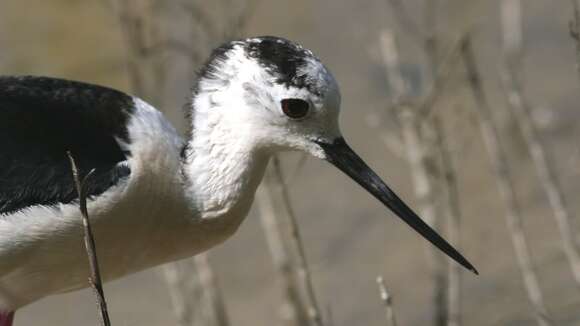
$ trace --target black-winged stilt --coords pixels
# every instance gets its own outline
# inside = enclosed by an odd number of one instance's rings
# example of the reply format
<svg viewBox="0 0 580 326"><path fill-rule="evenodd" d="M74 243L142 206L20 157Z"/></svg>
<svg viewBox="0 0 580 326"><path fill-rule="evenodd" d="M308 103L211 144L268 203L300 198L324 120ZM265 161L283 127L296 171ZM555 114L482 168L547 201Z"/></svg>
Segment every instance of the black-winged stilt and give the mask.
<svg viewBox="0 0 580 326"><path fill-rule="evenodd" d="M88 269L82 243L81 220L67 152L72 152L82 176L95 167L96 171L89 181L89 208L104 280L110 280L154 266L200 253L222 242L234 233L248 212L256 189L261 180L270 155L283 150L300 150L332 163L362 186L414 229L457 262L475 273L475 268L459 253L426 224L382 182L380 178L351 150L342 137L338 125L340 95L337 83L325 66L308 50L290 41L275 37L258 37L228 43L216 49L200 72L188 109L191 129L186 140L182 139L160 112L143 101L112 89L78 82L42 77L0 77L0 326L10 325L16 309L49 295L87 287Z"/></svg>

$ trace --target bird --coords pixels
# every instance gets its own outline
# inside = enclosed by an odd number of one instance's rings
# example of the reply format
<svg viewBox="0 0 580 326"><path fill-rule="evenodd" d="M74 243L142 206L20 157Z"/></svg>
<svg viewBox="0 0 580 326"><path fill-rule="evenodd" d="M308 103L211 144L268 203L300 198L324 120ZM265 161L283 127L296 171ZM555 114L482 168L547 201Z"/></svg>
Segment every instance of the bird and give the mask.
<svg viewBox="0 0 580 326"><path fill-rule="evenodd" d="M47 296L88 287L88 266L82 243L82 221L68 154L74 157L80 176L92 173L85 183L91 222L103 281L108 281L162 264L199 254L223 242L234 234L247 215L270 158L280 151L300 151L329 162L355 181L412 228L462 266L477 274L475 267L405 204L354 151L343 138L339 125L341 97L338 83L330 71L313 52L295 42L276 36L259 36L229 41L213 50L197 74L184 115L190 128L182 137L160 111L141 99L107 87L82 82L42 76L0 76L0 326L11 326L16 310Z"/></svg>

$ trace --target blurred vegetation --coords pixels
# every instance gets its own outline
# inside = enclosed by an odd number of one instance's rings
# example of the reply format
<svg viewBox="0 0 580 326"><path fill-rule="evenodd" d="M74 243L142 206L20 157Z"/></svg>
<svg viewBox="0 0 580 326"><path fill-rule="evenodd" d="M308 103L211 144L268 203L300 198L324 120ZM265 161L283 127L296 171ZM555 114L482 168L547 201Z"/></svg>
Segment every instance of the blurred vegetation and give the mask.
<svg viewBox="0 0 580 326"><path fill-rule="evenodd" d="M381 273L392 297L399 325L431 325L434 319L432 266L424 251L425 243L348 180L324 164L311 159L288 184L311 264L311 272L324 318L331 314L336 325L385 325L385 321L374 278ZM430 85L429 58L384 0L357 2L345 0L260 2L253 8L243 32L236 30L233 34L256 35L272 34L287 37L312 48L332 70L341 84L343 95L342 129L354 146L414 208L424 203L415 199L407 157L385 148L376 129L367 127L368 116L392 105L394 92L385 69L379 39L386 28L397 35L400 68L413 96L424 94ZM462 319L465 325L528 325L535 322L517 266L503 216L504 210L479 132L470 89L462 62L458 58L451 66L448 81L436 106L453 146L462 216L461 224L462 252L476 264L482 276L463 275ZM438 34L437 60L441 60L466 32L471 32L474 51L492 114L508 156L518 200L522 203L523 223L546 303L556 325L577 325L580 321L580 296L561 249L559 234L518 126L508 107L499 72L503 60L498 1L438 0L436 30L424 25L426 8L425 1L403 1L411 19L426 36ZM69 0L7 0L0 2L0 66L3 74L27 74L56 76L102 84L130 92L134 90L126 63L132 53L112 2ZM576 194L580 191L579 84L575 68L575 44L567 28L572 15L571 3L528 0L523 1L524 53L521 64L525 95L530 103L532 116L553 158L558 176L573 212L580 210ZM280 287L256 213L251 213L238 235L212 253L212 262L221 286L232 325L279 324ZM167 289L157 273L145 272L107 285L109 304L115 325L176 325ZM75 325L92 322L94 307L89 290L47 299L23 310L16 321L23 325ZM167 86L161 108L177 126L184 126L181 108L187 97L194 69L200 63L174 53L170 63L189 64L188 69L166 71L172 80ZM205 40L202 35L184 32L186 11L165 12L175 18L165 32L188 42L202 53L229 36L226 27ZM214 3L205 7L216 26L231 26L233 16ZM379 127L393 139L400 137L400 125L395 116L386 115ZM280 163L291 172L299 157L285 154ZM151 102L158 102L154 94L138 94ZM578 236L578 215L572 228ZM140 69L152 67L146 61Z"/></svg>

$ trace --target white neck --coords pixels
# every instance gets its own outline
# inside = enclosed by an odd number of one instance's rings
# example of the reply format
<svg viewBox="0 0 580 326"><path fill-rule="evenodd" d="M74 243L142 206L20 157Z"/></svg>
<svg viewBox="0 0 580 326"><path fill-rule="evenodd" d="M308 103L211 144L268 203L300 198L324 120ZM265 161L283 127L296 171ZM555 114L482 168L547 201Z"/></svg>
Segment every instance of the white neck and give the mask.
<svg viewBox="0 0 580 326"><path fill-rule="evenodd" d="M255 192L262 179L270 155L255 149L251 139L246 138L244 132L231 127L226 121L220 121L220 114L202 113L196 112L195 114L191 137L188 144L183 170L186 178L186 194L189 198L195 213L203 219L222 218L241 222L248 212L254 197ZM214 107L210 110L222 110L227 109Z"/></svg>

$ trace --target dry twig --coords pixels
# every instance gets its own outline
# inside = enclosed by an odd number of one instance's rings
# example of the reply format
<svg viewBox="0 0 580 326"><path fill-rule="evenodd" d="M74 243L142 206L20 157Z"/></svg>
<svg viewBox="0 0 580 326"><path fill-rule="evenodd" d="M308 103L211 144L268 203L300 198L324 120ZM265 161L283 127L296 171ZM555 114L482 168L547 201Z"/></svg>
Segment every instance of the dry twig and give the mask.
<svg viewBox="0 0 580 326"><path fill-rule="evenodd" d="M530 107L523 94L523 86L521 81L523 56L522 41L521 7L520 0L503 0L502 5L503 28L504 62L501 73L504 81L504 88L508 101L509 107L516 118L516 122L520 129L536 169L537 174L551 206L555 220L559 230L562 246L577 285L580 286L580 253L576 243L571 211L566 203L564 194L557 177L556 169L548 154L539 132L531 116Z"/></svg>
<svg viewBox="0 0 580 326"><path fill-rule="evenodd" d="M435 213L435 209L432 204L432 189L428 169L425 158L426 154L421 139L419 127L413 111L413 107L407 106L400 108L400 119L405 150L411 168L415 193L421 205L421 214L428 223L433 223ZM394 36L389 30L385 30L381 35L381 51L386 72L390 85L393 90L393 97L396 99L404 98L407 92L406 84L402 75L398 60L398 52Z"/></svg>
<svg viewBox="0 0 580 326"><path fill-rule="evenodd" d="M165 99L165 85L170 82L166 75L168 66L164 59L164 55L171 52L190 57L193 64L199 64L204 53L200 53L203 42L198 42L195 48L191 45L192 40L171 39L166 35L164 11L169 4L153 0L135 2L128 0L117 0L116 5L122 31L128 45L126 61L128 69L129 79L134 93L143 98L149 98L157 105L162 105ZM178 321L182 325L189 325L194 322L198 322L202 324L228 325L228 318L223 301L206 256L195 257L189 264L168 264L164 266L164 274ZM193 67L182 71L194 75ZM186 284L192 286L181 286Z"/></svg>
<svg viewBox="0 0 580 326"><path fill-rule="evenodd" d="M227 326L230 324L224 301L219 287L211 266L209 262L207 253L197 254L194 258L196 269L199 274L199 280L205 299L203 300L205 305L203 311L206 315L206 323L213 326Z"/></svg>
<svg viewBox="0 0 580 326"><path fill-rule="evenodd" d="M580 79L580 0L570 0L572 5L573 17L569 24L569 28L570 36L574 39L575 43L576 51L576 67L578 76Z"/></svg>
<svg viewBox="0 0 580 326"><path fill-rule="evenodd" d="M382 276L380 276L376 279L378 286L381 300L383 301L385 308L386 318L388 326L397 326L396 318L395 317L391 295L388 293Z"/></svg>
<svg viewBox="0 0 580 326"><path fill-rule="evenodd" d="M421 215L428 224L436 227L440 222L436 206L436 194L433 182L437 177L430 164L434 161L434 151L428 151L429 145L437 145L436 139L441 137L436 135L437 130L432 127L434 116L430 119L419 119L417 114L418 108L411 106L401 106L398 115L404 145L411 172L415 194L419 202ZM389 31L384 31L381 35L381 51L388 79L395 99L403 98L407 92L406 84L404 80L398 60L398 51L394 37ZM445 270L446 262L444 257L437 250L429 248L429 255L432 259L433 268L434 290L433 302L435 306L435 319L436 325L445 325L447 318L445 301L447 285ZM433 36L429 41L433 47L436 42ZM422 132L422 126L429 132ZM438 71L434 67L431 71Z"/></svg>
<svg viewBox="0 0 580 326"><path fill-rule="evenodd" d="M128 0L115 0L116 8L123 34L127 42L128 48L127 63L130 82L134 93L143 98L151 99L153 103L159 106L168 101L166 87L181 76L167 76L169 69L175 64L166 60L167 54L178 54L189 58L189 64L180 69L180 74L191 76L213 46L223 38L228 38L232 33L239 33L245 20L241 18L232 20L231 17L215 17L203 9L208 5L202 1L177 1L169 3L156 0L146 0L135 2ZM225 325L229 323L221 293L206 255L203 254L186 262L164 265L164 273L178 320L181 325L189 325L194 322L204 324ZM191 22L183 21L184 28L191 28L192 37L175 38L169 36L169 20L176 18L168 15L184 11L191 18ZM233 11L230 1L223 1L219 4L224 6L223 13L247 17L246 12L238 13ZM233 20L236 24L235 28L229 25Z"/></svg>
<svg viewBox="0 0 580 326"><path fill-rule="evenodd" d="M437 14L438 0L432 0L425 2L424 17L424 29L430 32L424 38L422 43L425 54L427 58L427 67L430 71L432 94L437 97L442 91L441 70L442 68L439 62L438 53L440 44L437 22L438 15ZM436 250L432 250L433 271L434 287L433 292L434 314L434 324L438 326L445 326L448 322L448 311L447 300L448 280L446 272L449 263L444 255ZM442 130L439 126L437 113L429 117L428 113L434 111L436 102L431 103L427 103L428 106L422 107L422 111L426 111L424 125L425 130L424 135L424 148L433 147L431 151L425 150L431 162L435 162L437 154L445 152L441 147L444 136L441 134ZM443 221L441 218L445 213L440 206L436 205L438 198L435 196L440 195L441 191L436 191L433 185L432 204L439 211L435 211L433 226L440 228ZM431 178L432 182L441 178L441 171L431 171ZM446 81L449 76L443 75ZM452 167L446 167L448 170ZM447 211L452 210L448 208Z"/></svg>
<svg viewBox="0 0 580 326"><path fill-rule="evenodd" d="M466 38L463 43L462 50L462 55L467 74L468 81L472 92L481 132L488 154L500 195L506 206L506 221L512 240L517 260L524 282L528 297L533 305L536 319L540 326L547 326L552 324L549 318L535 269L531 259L529 248L522 225L521 209L517 200L512 178L508 166L507 156L501 146L498 129L493 120L492 113L487 101L473 51L470 38Z"/></svg>
<svg viewBox="0 0 580 326"><path fill-rule="evenodd" d="M294 272L293 261L285 242L282 232L283 228L282 221L278 213L279 211L275 194L280 186L274 178L272 169L267 169L262 187L258 188L257 202L260 213L262 224L270 252L273 261L283 289L284 302L282 308L282 319L285 325L290 326L300 326L307 325L309 320L307 312L307 306L303 301L301 297L301 291Z"/></svg>
<svg viewBox="0 0 580 326"><path fill-rule="evenodd" d="M182 295L185 291L184 277L180 268L180 263L164 264L162 271L167 285L172 307L177 320L177 325L182 326L187 326L194 325L194 317L192 311ZM193 296L192 301L196 302L200 302L199 298Z"/></svg>
<svg viewBox="0 0 580 326"><path fill-rule="evenodd" d="M425 38L425 36L423 32L417 24L413 20L409 14L405 6L401 0L386 0L393 13L393 17L397 20L398 25L411 37L419 43L422 43Z"/></svg>
<svg viewBox="0 0 580 326"><path fill-rule="evenodd" d="M165 66L162 59L159 56L163 48L161 44L165 45L164 36L159 15L161 7L155 4L154 0L135 1L125 0L118 0L114 2L119 21L127 46L127 54L125 62L127 66L130 83L134 92L141 96L146 95L153 100L154 104L160 105L163 95L161 91L165 82Z"/></svg>
<svg viewBox="0 0 580 326"><path fill-rule="evenodd" d="M107 305L104 294L96 250L94 237L92 231L88 213L87 204L86 182L96 170L93 169L86 174L83 178L81 182L76 163L71 153L67 151L67 155L70 161L72 174L79 199L79 203L82 220L83 228L85 249L88 257L90 271L89 282L95 294L100 313L101 323L104 326L110 326L111 324L108 312Z"/></svg>
<svg viewBox="0 0 580 326"><path fill-rule="evenodd" d="M319 306L315 293L305 250L295 214L291 204L287 186L284 178L278 157L276 155L272 160L273 174L280 187L280 192L285 211L288 218L288 233L290 237L291 244L295 249L297 253L297 272L299 277L302 281L305 290L308 316L312 324L316 326L322 326L323 324Z"/></svg>
<svg viewBox="0 0 580 326"><path fill-rule="evenodd" d="M445 184L445 189L447 189L447 202L446 204L448 217L447 221L448 239L450 244L454 246L457 250L461 250L460 239L460 226L461 214L456 172L455 165L453 161L453 154L442 126L439 120L435 120L434 127L439 130L436 134L441 137L438 141L438 148L440 152L443 180ZM447 326L461 326L461 275L462 269L458 264L448 263L447 287Z"/></svg>

